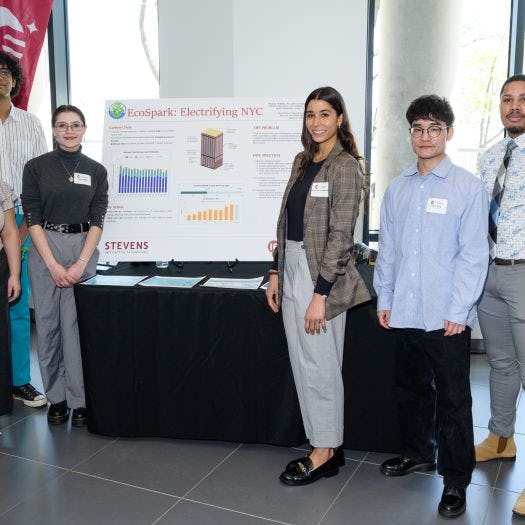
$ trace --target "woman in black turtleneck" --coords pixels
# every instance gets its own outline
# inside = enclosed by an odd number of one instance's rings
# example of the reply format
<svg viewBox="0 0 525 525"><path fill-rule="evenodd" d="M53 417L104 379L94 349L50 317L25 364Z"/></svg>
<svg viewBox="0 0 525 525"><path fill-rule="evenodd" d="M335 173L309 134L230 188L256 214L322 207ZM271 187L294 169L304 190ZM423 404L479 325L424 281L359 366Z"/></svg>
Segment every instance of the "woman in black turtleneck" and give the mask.
<svg viewBox="0 0 525 525"><path fill-rule="evenodd" d="M101 236L108 197L107 172L103 166L82 153L81 144L86 128L85 117L79 108L64 104L55 110L52 117L53 134L57 145L55 150L31 160L25 165L23 177L22 203L32 242L29 257L29 273L35 310L39 364L46 394L51 403L47 415L49 423L58 424L66 422L72 409L72 426L82 426L87 422L79 338L73 287L77 282L95 274L98 252L96 248Z"/></svg>

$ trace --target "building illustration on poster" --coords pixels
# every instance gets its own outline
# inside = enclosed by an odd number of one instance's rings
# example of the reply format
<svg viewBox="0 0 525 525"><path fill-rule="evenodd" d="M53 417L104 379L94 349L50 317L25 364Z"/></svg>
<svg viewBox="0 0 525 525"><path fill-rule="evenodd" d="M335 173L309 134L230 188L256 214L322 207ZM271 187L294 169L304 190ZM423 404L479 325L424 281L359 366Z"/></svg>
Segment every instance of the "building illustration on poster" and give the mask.
<svg viewBox="0 0 525 525"><path fill-rule="evenodd" d="M216 169L223 165L223 133L219 130L211 128L207 128L201 134L201 165L209 168Z"/></svg>

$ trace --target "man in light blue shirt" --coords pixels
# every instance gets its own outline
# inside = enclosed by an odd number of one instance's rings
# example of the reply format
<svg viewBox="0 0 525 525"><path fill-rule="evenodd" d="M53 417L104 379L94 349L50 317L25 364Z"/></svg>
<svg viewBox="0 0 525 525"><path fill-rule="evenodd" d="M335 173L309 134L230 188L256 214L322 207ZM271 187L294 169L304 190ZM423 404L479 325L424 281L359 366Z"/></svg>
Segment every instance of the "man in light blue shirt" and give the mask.
<svg viewBox="0 0 525 525"><path fill-rule="evenodd" d="M449 103L435 94L414 99L407 111L412 147L417 157L417 163L392 181L385 194L381 208L380 243L374 278L374 287L378 295L378 320L385 329L397 329L400 341L396 356L399 413L403 448L401 456L386 460L380 469L387 476L400 476L416 470L425 471L436 470L435 453L438 446L437 468L444 479L444 489L438 510L445 517L457 517L466 510L465 490L470 482L474 463L473 433L469 376L470 360L470 330L475 318L475 307L483 288L489 259L487 232L488 214L488 195L481 181L465 170L453 164L446 154L446 144L453 136L454 115Z"/></svg>

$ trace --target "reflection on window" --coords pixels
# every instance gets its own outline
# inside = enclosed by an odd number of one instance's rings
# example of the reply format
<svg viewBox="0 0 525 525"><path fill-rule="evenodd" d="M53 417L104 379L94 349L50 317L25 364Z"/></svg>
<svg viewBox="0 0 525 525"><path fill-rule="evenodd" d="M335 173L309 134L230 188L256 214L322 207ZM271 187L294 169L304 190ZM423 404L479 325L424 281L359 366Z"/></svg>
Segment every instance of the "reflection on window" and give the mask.
<svg viewBox="0 0 525 525"><path fill-rule="evenodd" d="M372 112L371 192L370 197L370 230L379 230L379 210L384 191L389 181L411 165L415 161L410 147L405 112L411 100L420 95L434 93L445 96L451 101L456 118L454 136L446 150L455 163L475 173L478 157L484 150L502 137L502 126L499 116L498 101L500 88L507 74L510 10L511 0L448 0L440 2L397 2L383 0L375 2L377 7L374 41L374 70ZM411 5L410 12L399 14L399 6ZM393 56L397 63L390 67L389 58Z"/></svg>
<svg viewBox="0 0 525 525"><path fill-rule="evenodd" d="M79 107L85 114L88 127L84 141L83 152L97 160L101 160L105 99L130 99L159 98L157 0L68 0L69 59L70 63L71 93L71 103Z"/></svg>

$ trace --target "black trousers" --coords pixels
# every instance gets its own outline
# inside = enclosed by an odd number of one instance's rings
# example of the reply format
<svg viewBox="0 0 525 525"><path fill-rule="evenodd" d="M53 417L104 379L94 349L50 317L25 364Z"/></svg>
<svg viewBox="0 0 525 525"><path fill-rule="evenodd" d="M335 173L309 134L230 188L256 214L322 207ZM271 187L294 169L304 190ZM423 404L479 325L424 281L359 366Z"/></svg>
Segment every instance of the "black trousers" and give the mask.
<svg viewBox="0 0 525 525"><path fill-rule="evenodd" d="M9 273L6 254L3 248L0 251L0 416L11 412L13 408L12 389L11 355L9 335L9 309L7 297L7 282Z"/></svg>
<svg viewBox="0 0 525 525"><path fill-rule="evenodd" d="M438 450L437 466L446 486L466 487L470 482L475 463L472 415L472 404L469 375L470 367L470 330L468 326L462 334L451 336L444 336L444 330L426 332L418 329L400 329L400 344L397 351L396 362L396 373L403 454L419 462L431 461L435 458L436 446Z"/></svg>

